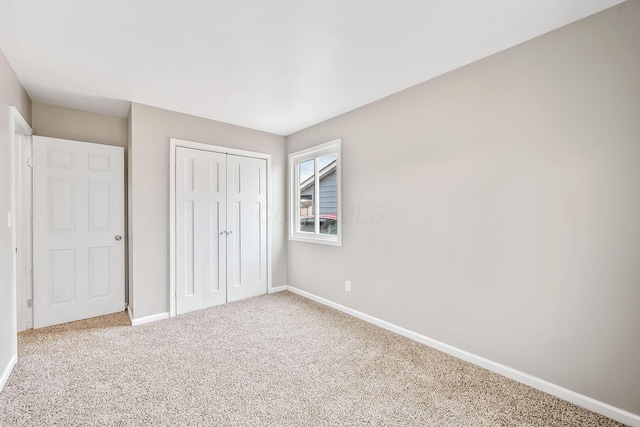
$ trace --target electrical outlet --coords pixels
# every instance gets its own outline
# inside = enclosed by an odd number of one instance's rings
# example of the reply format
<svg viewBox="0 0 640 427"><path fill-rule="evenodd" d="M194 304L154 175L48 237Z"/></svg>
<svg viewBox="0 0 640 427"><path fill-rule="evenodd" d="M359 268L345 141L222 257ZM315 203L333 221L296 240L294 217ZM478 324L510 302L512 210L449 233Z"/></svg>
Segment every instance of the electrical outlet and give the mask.
<svg viewBox="0 0 640 427"><path fill-rule="evenodd" d="M347 292L351 292L351 282L348 280L346 280L345 283L345 289Z"/></svg>

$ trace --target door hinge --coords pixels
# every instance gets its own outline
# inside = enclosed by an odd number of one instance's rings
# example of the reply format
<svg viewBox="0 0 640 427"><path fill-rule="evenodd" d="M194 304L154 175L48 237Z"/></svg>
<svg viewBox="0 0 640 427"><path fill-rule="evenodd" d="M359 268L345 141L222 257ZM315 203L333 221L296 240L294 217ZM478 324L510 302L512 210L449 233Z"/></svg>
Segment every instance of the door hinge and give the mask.
<svg viewBox="0 0 640 427"><path fill-rule="evenodd" d="M28 167L33 167L33 158L31 157L27 157L26 159L26 163Z"/></svg>
<svg viewBox="0 0 640 427"><path fill-rule="evenodd" d="M33 300L32 299L28 299L27 302L28 309L29 308L31 308L33 304Z"/></svg>

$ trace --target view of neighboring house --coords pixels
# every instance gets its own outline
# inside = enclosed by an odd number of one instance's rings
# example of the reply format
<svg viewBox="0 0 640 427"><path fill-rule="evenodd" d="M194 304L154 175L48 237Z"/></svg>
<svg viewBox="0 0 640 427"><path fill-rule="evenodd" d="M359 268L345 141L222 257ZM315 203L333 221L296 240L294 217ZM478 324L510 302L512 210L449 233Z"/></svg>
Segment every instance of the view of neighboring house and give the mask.
<svg viewBox="0 0 640 427"><path fill-rule="evenodd" d="M313 174L302 182L300 188L300 231L306 231L313 232L315 227L315 223L313 215L315 207L314 199L318 200L320 220L320 233L325 234L337 234L337 201L338 197L337 188L337 177L336 170L337 160L335 155L321 157L320 159L325 160L320 165L319 182L320 180L318 195L315 194L315 180ZM301 170L301 176L305 176L303 170Z"/></svg>

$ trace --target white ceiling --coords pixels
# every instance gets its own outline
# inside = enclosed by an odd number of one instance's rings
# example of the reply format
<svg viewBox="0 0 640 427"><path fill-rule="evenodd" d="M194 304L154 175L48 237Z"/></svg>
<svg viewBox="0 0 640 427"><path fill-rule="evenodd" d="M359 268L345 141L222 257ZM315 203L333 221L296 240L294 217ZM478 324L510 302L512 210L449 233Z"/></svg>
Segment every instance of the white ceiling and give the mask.
<svg viewBox="0 0 640 427"><path fill-rule="evenodd" d="M622 2L616 0L231 0L0 0L0 45L33 101L126 117L132 101L284 135L289 134L351 110Z"/></svg>

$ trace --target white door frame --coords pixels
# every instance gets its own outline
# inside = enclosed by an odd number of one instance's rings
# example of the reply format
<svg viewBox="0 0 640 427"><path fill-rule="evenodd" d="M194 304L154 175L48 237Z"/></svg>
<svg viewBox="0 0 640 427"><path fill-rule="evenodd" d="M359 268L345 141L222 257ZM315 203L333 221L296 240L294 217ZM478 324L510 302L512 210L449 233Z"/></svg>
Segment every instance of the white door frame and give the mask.
<svg viewBox="0 0 640 427"><path fill-rule="evenodd" d="M169 309L171 317L176 316L176 246L177 242L176 235L176 209L175 204L176 196L175 192L176 176L176 148L181 147L247 157L262 159L266 160L267 186L267 293L272 293L272 227L273 215L271 211L272 201L271 174L271 154L250 151L184 140L174 138L170 138L170 255L170 264Z"/></svg>
<svg viewBox="0 0 640 427"><path fill-rule="evenodd" d="M21 209L20 216L16 215L18 200L23 204L26 198L28 204L32 199L32 189L23 185L26 177L31 171L26 162L16 163L16 155L18 150L24 153L23 146L15 138L16 133L24 136L24 143L30 145L33 132L30 126L15 106L10 106L10 126L11 188L12 266L12 292L14 312L13 321L13 331L15 336L14 349L17 358L18 313L32 316L33 312L28 310L27 301L32 291L32 282L29 280L31 276L25 268L18 272L18 255L29 266L32 259L32 245L27 243L31 241L31 219L30 210ZM22 289L27 298L22 301L17 301L18 287ZM22 308L18 311L18 302Z"/></svg>

